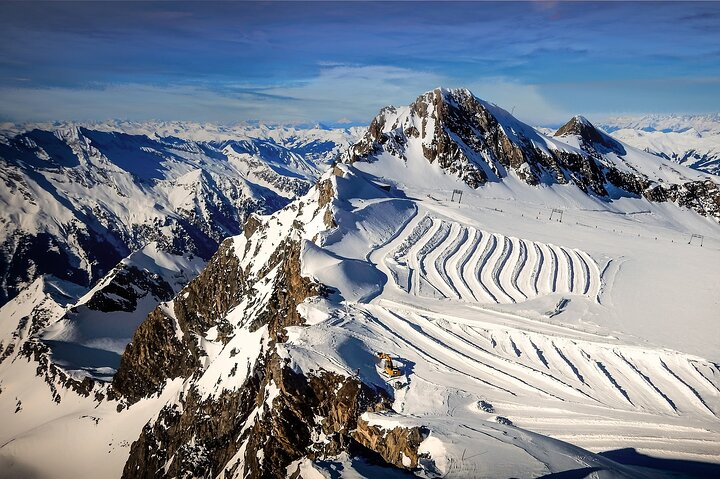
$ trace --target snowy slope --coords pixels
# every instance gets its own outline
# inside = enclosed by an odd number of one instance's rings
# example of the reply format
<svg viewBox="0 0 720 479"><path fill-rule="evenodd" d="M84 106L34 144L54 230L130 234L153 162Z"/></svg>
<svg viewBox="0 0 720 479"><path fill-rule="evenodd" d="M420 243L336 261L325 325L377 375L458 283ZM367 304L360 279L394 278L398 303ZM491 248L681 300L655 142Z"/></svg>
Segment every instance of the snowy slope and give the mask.
<svg viewBox="0 0 720 479"><path fill-rule="evenodd" d="M120 362L120 357L136 329L150 312L160 303L171 299L204 268L205 262L199 257L190 255L180 256L169 254L159 250L157 243L152 243L127 257L105 277L74 303L55 321L40 334L42 341L49 346L52 361L70 373L82 376L87 375L103 380L111 379Z"/></svg>
<svg viewBox="0 0 720 479"><path fill-rule="evenodd" d="M637 148L695 169L716 175L720 174L720 134L711 135L706 133L705 137L693 129L677 132L648 131L629 129L619 129L612 132L612 136Z"/></svg>
<svg viewBox="0 0 720 479"><path fill-rule="evenodd" d="M422 95L412 107L384 109L361 140L303 196L271 215L251 216L241 233L225 241L203 271L171 300L152 311L133 335L110 386L90 383L113 399L85 400L70 386L57 385L65 396L60 404L52 404L46 383L30 374L33 359L5 359L0 370L20 371L0 395L0 415L13 425L0 438L0 466L28 466L37 455L50 458L37 474L42 477L77 477L79 464L92 463L106 477L408 477L544 477L692 477L695 471L717 473L720 462L720 339L717 321L720 257L720 226L714 216L667 200L622 189L681 188L706 176L605 138L578 117L556 138L545 137L490 104L469 98L465 91L441 90ZM622 465L596 453L631 449L685 466L686 476ZM23 389L44 403L36 422L14 412ZM388 353L402 374L390 380L376 353ZM63 461L57 453L60 429L73 460ZM94 404L95 427L82 419ZM79 450L92 460L75 462Z"/></svg>

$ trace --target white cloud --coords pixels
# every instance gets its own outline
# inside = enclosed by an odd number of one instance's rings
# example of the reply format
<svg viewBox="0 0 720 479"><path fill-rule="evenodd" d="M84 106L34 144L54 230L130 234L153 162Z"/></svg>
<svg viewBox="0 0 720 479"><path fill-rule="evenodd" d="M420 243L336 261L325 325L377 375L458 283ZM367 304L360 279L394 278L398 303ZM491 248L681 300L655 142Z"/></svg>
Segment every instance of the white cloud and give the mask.
<svg viewBox="0 0 720 479"><path fill-rule="evenodd" d="M500 106L508 111L514 111L514 116L529 124L539 126L563 123L571 118L576 113L571 113L552 103L544 97L536 86L517 83L500 78L486 79L470 84L466 86L477 96Z"/></svg>
<svg viewBox="0 0 720 479"><path fill-rule="evenodd" d="M159 86L139 84L117 84L94 89L13 87L0 89L0 103L3 107L0 117L14 121L131 119L188 120L230 122L253 119L279 122L302 121L329 121L342 117L342 122L367 124L384 105L407 105L420 94L438 86L467 87L479 97L510 110L515 106L515 116L533 124L559 123L571 115L548 102L534 86L515 83L500 78L464 83L439 74L390 66L334 64L323 66L317 76L289 85L224 85L215 90L196 86Z"/></svg>
<svg viewBox="0 0 720 479"><path fill-rule="evenodd" d="M242 106L240 102L204 89L181 86L164 87L135 84L122 84L96 89L56 88L0 88L0 102L3 106L0 115L13 121L76 120L103 120L111 118L118 118L136 120L146 119L206 120L230 121L243 118L236 116Z"/></svg>

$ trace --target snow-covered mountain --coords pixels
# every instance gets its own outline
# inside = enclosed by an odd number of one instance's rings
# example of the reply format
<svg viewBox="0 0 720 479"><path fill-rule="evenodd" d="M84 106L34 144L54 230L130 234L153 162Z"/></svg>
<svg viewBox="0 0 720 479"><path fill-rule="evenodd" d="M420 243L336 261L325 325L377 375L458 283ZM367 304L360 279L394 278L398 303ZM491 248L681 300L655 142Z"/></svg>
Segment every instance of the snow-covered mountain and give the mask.
<svg viewBox="0 0 720 479"><path fill-rule="evenodd" d="M612 118L601 126L614 137L632 146L695 169L716 175L720 175L720 114L699 116L650 116L638 118Z"/></svg>
<svg viewBox="0 0 720 479"><path fill-rule="evenodd" d="M720 134L720 113L704 115L647 115L638 117L630 116L620 116L607 119L602 126L606 131L611 132L621 129L630 129L648 131L658 131L667 133L672 132L682 132L692 129L702 134L716 135Z"/></svg>
<svg viewBox="0 0 720 479"><path fill-rule="evenodd" d="M309 188L325 164L352 141L354 133L342 130L253 127L225 127L182 123L142 124L124 122L91 125L58 124L52 129L38 129L38 125L8 126L0 138L0 172L3 184L0 200L2 207L0 242L0 305L45 273L89 288L124 258L153 241L165 252L180 255L190 253L207 260L224 237L238 233L249 213L275 211Z"/></svg>
<svg viewBox="0 0 720 479"><path fill-rule="evenodd" d="M250 215L241 233L225 240L197 278L151 312L133 334L110 384L89 379L81 367L58 367L26 339L61 340L55 330L72 332L67 341L93 341L106 304L116 311L135 298L130 290L88 293L73 310L62 309L62 285L38 281L3 307L3 338L14 338L0 363L1 468L7 474L46 477L387 477L557 477L639 478L678 477L675 473L620 464L609 458L659 456L664 464L680 464L684 473L712 476L720 464L720 379L717 325L720 255L718 179L633 148L597 130L583 117L575 117L550 138L465 90L437 89L420 96L410 107L383 109L360 139L305 194L271 215ZM168 272L158 272L158 282L145 288L165 298ZM60 323L27 320L33 309L52 318L67 314Z"/></svg>

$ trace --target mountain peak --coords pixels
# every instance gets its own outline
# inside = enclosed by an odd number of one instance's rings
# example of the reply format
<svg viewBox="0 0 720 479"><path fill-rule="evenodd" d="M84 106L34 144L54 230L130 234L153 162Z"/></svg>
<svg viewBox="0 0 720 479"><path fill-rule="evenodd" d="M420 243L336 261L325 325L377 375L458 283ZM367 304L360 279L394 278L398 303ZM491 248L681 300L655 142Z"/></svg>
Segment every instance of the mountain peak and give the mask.
<svg viewBox="0 0 720 479"><path fill-rule="evenodd" d="M581 115L575 115L570 120L557 130L554 136L558 137L559 136L576 135L584 137L587 136L595 136L599 134L599 132L595 127L588 119Z"/></svg>
<svg viewBox="0 0 720 479"><path fill-rule="evenodd" d="M581 142L581 146L585 149L599 149L605 151L609 150L618 154L625 154L625 151L621 144L616 141L597 128L586 118L580 115L576 115L554 133L554 137L576 136L580 138Z"/></svg>
<svg viewBox="0 0 720 479"><path fill-rule="evenodd" d="M446 173L457 177L471 187L476 188L484 183L500 181L512 171L521 179L530 184L537 184L551 176L558 182L566 182L554 155L553 150L567 148L539 134L536 130L520 121L498 106L480 99L467 89L436 88L421 95L408 107L402 108L389 107L381 110L369 127L366 136L346 153L346 161L368 160L384 152L406 162L413 152L421 152L425 160L442 168Z"/></svg>

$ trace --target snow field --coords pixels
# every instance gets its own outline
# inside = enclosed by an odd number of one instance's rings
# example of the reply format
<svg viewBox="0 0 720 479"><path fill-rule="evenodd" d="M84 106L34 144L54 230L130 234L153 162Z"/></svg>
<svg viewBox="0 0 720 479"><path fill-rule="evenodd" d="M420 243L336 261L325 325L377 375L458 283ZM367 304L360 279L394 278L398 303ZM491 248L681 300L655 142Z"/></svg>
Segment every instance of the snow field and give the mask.
<svg viewBox="0 0 720 479"><path fill-rule="evenodd" d="M386 259L386 264L391 270L398 286L411 294L439 298L451 298L471 302L508 304L520 302L537 296L554 293L583 295L592 298L597 297L600 287L600 276L597 264L583 251L511 237L496 233L490 233L454 222L426 216L415 225L402 242ZM397 279L407 277L407 283Z"/></svg>
<svg viewBox="0 0 720 479"><path fill-rule="evenodd" d="M373 337L389 336L389 343L382 347L415 366L410 374L408 390L396 395L395 410L410 415L456 415L445 400L434 405L426 400L428 384L441 397L458 391L493 403L495 414L507 417L517 425L596 451L612 450L623 444L663 456L672 455L670 451L712 462L719 461L717 445L720 440L720 372L715 364L690 355L605 342L598 338L593 341L561 336L555 332L540 333L505 327L447 313L431 312L382 300L377 304L365 306ZM494 420L490 415L481 413L486 420Z"/></svg>

